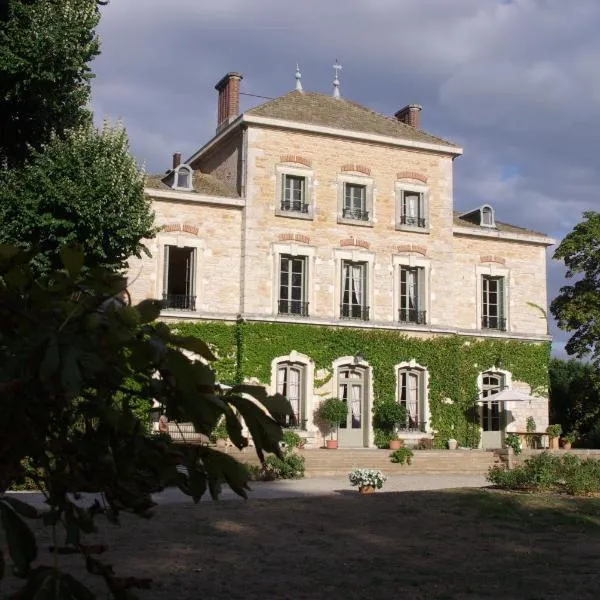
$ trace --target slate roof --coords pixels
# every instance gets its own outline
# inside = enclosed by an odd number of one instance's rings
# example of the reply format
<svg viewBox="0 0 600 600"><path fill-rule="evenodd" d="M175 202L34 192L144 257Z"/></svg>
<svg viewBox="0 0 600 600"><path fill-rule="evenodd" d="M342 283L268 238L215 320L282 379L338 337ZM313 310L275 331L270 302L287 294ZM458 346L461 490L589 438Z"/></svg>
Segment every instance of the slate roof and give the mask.
<svg viewBox="0 0 600 600"><path fill-rule="evenodd" d="M233 198L239 198L239 195L235 189L212 176L202 173L198 170L194 170L192 179L193 185L193 189L185 193L196 193L211 196ZM145 178L145 186L149 188L173 191L178 191L163 182L167 175L165 174L147 174Z"/></svg>
<svg viewBox="0 0 600 600"><path fill-rule="evenodd" d="M533 236L548 237L546 234L510 224L500 222L495 219L495 230L502 232L513 233ZM489 231L490 228L482 227L471 220L460 217L465 213L462 211L453 211L453 217L454 225L457 226L470 228L485 231Z"/></svg>
<svg viewBox="0 0 600 600"><path fill-rule="evenodd" d="M349 100L312 92L293 91L285 95L248 110L244 114L301 123L329 127L356 132L386 136L412 141L446 146L450 148L459 148L454 143L432 135L401 122L395 118L380 114Z"/></svg>

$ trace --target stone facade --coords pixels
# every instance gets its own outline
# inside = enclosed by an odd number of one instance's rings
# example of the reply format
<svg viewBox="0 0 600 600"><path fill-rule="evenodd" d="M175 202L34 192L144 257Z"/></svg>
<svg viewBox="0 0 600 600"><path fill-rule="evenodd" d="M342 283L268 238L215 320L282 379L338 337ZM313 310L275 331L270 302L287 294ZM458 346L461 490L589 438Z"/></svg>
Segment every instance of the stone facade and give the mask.
<svg viewBox="0 0 600 600"><path fill-rule="evenodd" d="M544 235L511 226L484 227L463 220L453 211L453 161L462 151L454 146L383 143L371 136L306 127L245 122L242 114L192 157L190 166L230 186L232 197L215 199L198 190L188 193L147 188L161 231L148 245L152 257L131 262L130 289L134 301L163 295L166 279L165 246L195 250L191 275L195 299L193 310L164 310L167 318L235 321L300 322L323 326L394 330L410 336L429 338L454 334L502 340L519 340L527 344L548 341L546 321L538 307L546 308L546 248L552 241ZM368 319L341 319L344 260L366 265L365 290ZM295 314L280 309L281 257L303 258L303 310ZM314 390L311 357L298 357L291 339L288 362L303 365L303 377L311 376L303 388L307 436L319 441L312 413L321 397L337 394L336 384L330 382ZM401 322L401 268L419 269L422 321ZM486 327L482 295L485 278L502 279L501 304L502 326ZM405 226L400 219L401 195L406 190L422 193L426 222L420 227ZM345 219L343 209L344 184L364 185L366 218ZM283 182L286 175L303 180L303 210L283 210ZM372 445L371 416L374 394L366 383L364 409L368 420L361 445ZM520 430L531 407L514 407L511 422L502 425L509 430ZM539 431L547 426L547 400L539 400L534 412ZM277 391L277 363L273 364L272 380L264 383ZM353 361L351 357L340 357L340 367ZM510 378L515 389L527 385ZM431 435L429 424L421 433ZM427 416L427 404L420 415ZM364 362L365 374L371 366Z"/></svg>

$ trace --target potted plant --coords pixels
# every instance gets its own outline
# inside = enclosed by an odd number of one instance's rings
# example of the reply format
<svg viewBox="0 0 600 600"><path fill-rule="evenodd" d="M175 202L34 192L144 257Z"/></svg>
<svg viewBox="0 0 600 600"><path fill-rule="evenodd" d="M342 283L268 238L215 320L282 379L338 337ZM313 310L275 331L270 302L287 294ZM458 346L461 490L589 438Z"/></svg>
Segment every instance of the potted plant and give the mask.
<svg viewBox="0 0 600 600"><path fill-rule="evenodd" d="M376 489L381 489L387 478L380 470L372 469L363 468L352 470L349 474L349 480L352 486L358 486L360 494L369 494L374 493Z"/></svg>
<svg viewBox="0 0 600 600"><path fill-rule="evenodd" d="M533 449L534 445L535 436L534 435L536 431L537 427L535 420L532 416L528 416L526 420L526 431L527 435L525 437L526 444L528 448Z"/></svg>
<svg viewBox="0 0 600 600"><path fill-rule="evenodd" d="M447 442L448 448L448 449L452 450L456 450L458 446L458 443L456 439L454 438L449 438Z"/></svg>
<svg viewBox="0 0 600 600"><path fill-rule="evenodd" d="M373 424L375 428L384 431L390 432L389 448L393 450L400 448L402 445L402 441L397 434L398 428L406 423L407 415L406 407L398 403L392 398L385 398L376 406L375 413L373 420Z"/></svg>
<svg viewBox="0 0 600 600"><path fill-rule="evenodd" d="M576 431L572 431L562 436L563 446L564 450L570 450L572 446L572 445L577 439L577 433Z"/></svg>
<svg viewBox="0 0 600 600"><path fill-rule="evenodd" d="M562 432L562 428L560 424L551 424L546 428L546 432L549 437L549 445L550 449L559 449L559 438Z"/></svg>
<svg viewBox="0 0 600 600"><path fill-rule="evenodd" d="M392 463L403 464L411 465L414 455L413 451L409 448L403 447L395 451L390 454L390 459Z"/></svg>
<svg viewBox="0 0 600 600"><path fill-rule="evenodd" d="M521 437L516 433L508 433L506 436L504 441L507 448L512 448L515 454L520 454L522 450Z"/></svg>
<svg viewBox="0 0 600 600"><path fill-rule="evenodd" d="M316 419L322 424L325 434L330 433L330 439L326 441L326 447L330 449L335 449L338 445L337 439L333 440L333 435L337 430L341 422L345 421L347 417L347 413L348 409L346 403L337 398L332 397L325 400L321 403L316 412Z"/></svg>

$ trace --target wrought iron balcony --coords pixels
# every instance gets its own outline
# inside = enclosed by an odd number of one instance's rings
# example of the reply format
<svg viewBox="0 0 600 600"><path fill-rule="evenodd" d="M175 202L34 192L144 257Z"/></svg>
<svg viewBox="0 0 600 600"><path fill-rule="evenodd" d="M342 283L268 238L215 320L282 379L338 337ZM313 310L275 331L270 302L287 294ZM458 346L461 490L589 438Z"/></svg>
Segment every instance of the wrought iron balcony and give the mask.
<svg viewBox="0 0 600 600"><path fill-rule="evenodd" d="M416 217L412 216L402 215L400 218L400 223L407 226L423 228L426 226L426 219L424 218Z"/></svg>
<svg viewBox="0 0 600 600"><path fill-rule="evenodd" d="M356 319L365 321L369 320L369 307L354 304L342 303L340 306L340 314L341 318Z"/></svg>
<svg viewBox="0 0 600 600"><path fill-rule="evenodd" d="M196 296L181 294L168 294L164 293L162 301L162 308L172 310L181 310L196 311L195 303L196 301Z"/></svg>
<svg viewBox="0 0 600 600"><path fill-rule="evenodd" d="M426 430L426 422L418 422L410 420L407 423L398 427L398 433L405 432L420 432L424 433Z"/></svg>
<svg viewBox="0 0 600 600"><path fill-rule="evenodd" d="M402 323L410 323L420 325L425 325L427 321L426 320L426 311L421 311L413 309L399 309L399 321Z"/></svg>
<svg viewBox="0 0 600 600"><path fill-rule="evenodd" d="M281 200L281 211L296 212L308 214L309 210L309 204L304 202L300 200Z"/></svg>
<svg viewBox="0 0 600 600"><path fill-rule="evenodd" d="M364 221L369 221L369 212L361 209L343 208L342 215L343 219L348 219Z"/></svg>
<svg viewBox="0 0 600 600"><path fill-rule="evenodd" d="M482 329L491 329L495 330L506 331L506 318L503 318L495 316L482 316Z"/></svg>
<svg viewBox="0 0 600 600"><path fill-rule="evenodd" d="M309 303L307 302L292 300L278 300L278 313L287 315L308 316L308 311Z"/></svg>

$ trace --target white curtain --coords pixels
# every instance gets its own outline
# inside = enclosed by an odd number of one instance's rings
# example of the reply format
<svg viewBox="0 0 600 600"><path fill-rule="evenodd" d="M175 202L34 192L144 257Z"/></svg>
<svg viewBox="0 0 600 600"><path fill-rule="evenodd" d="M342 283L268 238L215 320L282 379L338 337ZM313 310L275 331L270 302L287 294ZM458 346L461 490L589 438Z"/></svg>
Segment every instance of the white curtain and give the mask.
<svg viewBox="0 0 600 600"><path fill-rule="evenodd" d="M408 307L406 308L412 309L416 309L417 305L417 273L415 269L411 269L407 271L407 293Z"/></svg>
<svg viewBox="0 0 600 600"><path fill-rule="evenodd" d="M353 265L351 268L352 280L352 304L354 305L363 306L362 291L362 270L361 266L357 265Z"/></svg>
<svg viewBox="0 0 600 600"><path fill-rule="evenodd" d="M418 425L419 415L418 388L418 376L412 372L407 375L407 409L410 423L413 427Z"/></svg>
<svg viewBox="0 0 600 600"><path fill-rule="evenodd" d="M353 426L361 427L361 387L354 385L352 388L352 401L351 406L352 420Z"/></svg>

